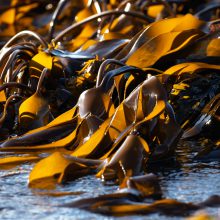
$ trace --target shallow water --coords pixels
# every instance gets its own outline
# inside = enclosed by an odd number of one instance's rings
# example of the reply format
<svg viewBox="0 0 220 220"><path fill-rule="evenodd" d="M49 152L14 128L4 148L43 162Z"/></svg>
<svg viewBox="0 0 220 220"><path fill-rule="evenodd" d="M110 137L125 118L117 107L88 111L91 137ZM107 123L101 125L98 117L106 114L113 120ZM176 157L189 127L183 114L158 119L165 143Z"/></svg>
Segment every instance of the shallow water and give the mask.
<svg viewBox="0 0 220 220"><path fill-rule="evenodd" d="M68 219L98 219L102 220L121 219L119 220L132 219L138 220L141 219L179 219L181 218L173 217L161 216L154 214L146 217L141 215L125 217L107 217L100 215L90 213L82 210L71 208L63 208L58 206L76 200L80 198L93 197L100 194L109 193L116 191L118 186L104 186L101 181L93 176L89 176L81 178L75 181L58 187L55 191L82 192L80 195L71 195L59 197L54 197L36 194L40 191L30 190L27 186L28 176L32 166L27 164L5 171L6 170L0 171L0 219ZM199 202L214 194L220 194L220 183L219 179L220 169L220 162L216 161L208 162L197 161L193 160L196 150L201 146L196 146L195 143L186 142L179 145L177 152L177 160L172 162L165 162L159 165L151 164L151 170L159 176L161 185L165 198L171 198L186 202ZM204 211L216 216L220 214L220 209L214 208L210 208Z"/></svg>

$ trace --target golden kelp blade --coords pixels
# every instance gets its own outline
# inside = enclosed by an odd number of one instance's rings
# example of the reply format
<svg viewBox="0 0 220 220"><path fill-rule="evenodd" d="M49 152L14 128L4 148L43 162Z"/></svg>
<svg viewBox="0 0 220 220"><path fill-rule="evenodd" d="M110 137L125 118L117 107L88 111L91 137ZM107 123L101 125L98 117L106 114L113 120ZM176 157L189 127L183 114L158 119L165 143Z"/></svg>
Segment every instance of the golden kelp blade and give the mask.
<svg viewBox="0 0 220 220"><path fill-rule="evenodd" d="M35 162L41 159L40 157L36 156L10 156L12 157L8 157L0 158L0 169L9 169L15 166L19 165L23 163L31 162Z"/></svg>
<svg viewBox="0 0 220 220"><path fill-rule="evenodd" d="M128 191L128 193L118 192L120 193L114 193L107 195L100 195L99 197L83 199L73 202L69 204L65 205L65 207L79 207L77 208L88 210L95 213L106 214L104 215L122 216L140 214L150 214L155 213L164 214L170 216L175 216L182 215L183 212L188 214L200 208L200 205L190 203L186 203L182 202L172 199L163 199L156 201L152 203L143 202L139 202L139 199L135 195ZM133 200L129 199L129 196L134 199Z"/></svg>
<svg viewBox="0 0 220 220"><path fill-rule="evenodd" d="M0 91L0 102L6 102L6 95L4 90ZM0 85L2 85L2 83L0 80Z"/></svg>
<svg viewBox="0 0 220 220"><path fill-rule="evenodd" d="M22 127L28 127L35 128L40 127L48 123L48 119L49 107L47 101L42 97L40 97L36 94L35 94L23 102L19 109L20 121L19 121Z"/></svg>
<svg viewBox="0 0 220 220"><path fill-rule="evenodd" d="M202 28L205 23L204 21L201 21L189 14L185 15L186 16L175 18L165 19L155 22L154 22L149 25L140 33L139 33L135 36L133 38L128 44L116 57L116 58L126 60L137 50L141 47L148 42L152 41L153 38L157 38L159 36L167 33L189 31L196 30L201 33L200 28Z"/></svg>
<svg viewBox="0 0 220 220"><path fill-rule="evenodd" d="M55 184L59 182L60 181L61 182L64 177L60 178L65 171L69 166L74 167L76 168L76 172L80 167L83 167L83 165L78 164L69 159L64 157L61 153L57 152L53 153L53 154L37 163L30 174L29 179L29 186L35 188L55 188Z"/></svg>
<svg viewBox="0 0 220 220"><path fill-rule="evenodd" d="M73 180L82 176L87 175L93 170L97 169L97 165L98 167L102 162L103 161L92 160L80 159L59 153L60 152L55 152L48 157L42 160L36 164L30 174L29 179L29 186L33 188L39 188L46 189L55 188L57 183L62 183L68 181Z"/></svg>
<svg viewBox="0 0 220 220"><path fill-rule="evenodd" d="M46 69L50 71L52 70L53 62L53 57L49 54L45 52L41 51L33 57L30 63L30 68L31 74L33 70L33 75L35 72L37 77L38 76L37 72L39 72L43 71L44 68L48 68Z"/></svg>
<svg viewBox="0 0 220 220"><path fill-rule="evenodd" d="M164 101L158 101L157 105L154 108L143 120L136 123L137 124L132 124L127 127L120 135L115 141L110 150L100 158L104 159L108 157L113 153L115 149L118 145L131 131L135 130L136 127L140 126L145 123L160 115L165 109L165 105L166 106Z"/></svg>
<svg viewBox="0 0 220 220"><path fill-rule="evenodd" d="M0 149L0 151L10 151L15 152L13 151L23 152L27 151L34 152L38 152L57 151L63 148L71 146L76 138L76 136L78 132L78 126L68 135L65 137L53 142L46 144L40 144L32 146L27 146L29 147L19 144L22 146L4 146L4 147Z"/></svg>
<svg viewBox="0 0 220 220"><path fill-rule="evenodd" d="M42 184L42 188L52 188L54 187L54 183L59 177L63 171L71 162L67 159L63 157L60 153L57 152L42 160L38 163L36 165L30 174L29 179L29 186L34 187L36 183L37 185L37 187L41 188L41 184ZM44 186L45 182L47 182L46 185L45 184ZM40 184L39 181L39 180L41 180Z"/></svg>
<svg viewBox="0 0 220 220"><path fill-rule="evenodd" d="M158 36L145 43L132 54L128 59L126 63L128 65L135 66L141 68L145 68L150 66L154 64L161 58L164 56L169 55L178 51L193 41L199 38L202 35L198 32L196 33L193 31L185 31L181 32L175 32L165 33Z"/></svg>
<svg viewBox="0 0 220 220"><path fill-rule="evenodd" d="M103 206L97 207L91 207L91 211L105 214L109 214L117 216L130 215L139 213L144 214L149 214L158 212L162 214L171 215L171 216L176 214L177 215L184 212L185 213L189 213L191 212L199 209L199 206L193 204L180 202L172 199L164 199L155 202L151 204L136 203L132 204L128 204L108 205L108 203L101 205Z"/></svg>

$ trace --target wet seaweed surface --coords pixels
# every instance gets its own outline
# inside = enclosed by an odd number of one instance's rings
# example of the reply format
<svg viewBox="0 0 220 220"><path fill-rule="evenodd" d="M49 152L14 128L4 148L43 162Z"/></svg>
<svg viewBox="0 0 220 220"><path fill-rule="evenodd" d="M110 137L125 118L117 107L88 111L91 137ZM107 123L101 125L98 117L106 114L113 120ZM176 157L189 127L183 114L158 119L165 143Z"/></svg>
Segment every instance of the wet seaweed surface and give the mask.
<svg viewBox="0 0 220 220"><path fill-rule="evenodd" d="M4 1L0 1L0 169L0 219L7 219L184 219L213 219L219 217L220 197L219 187L220 127L220 25L219 14L220 2L215 0L192 1L188 0L114 1L85 0L81 2L64 0L56 1Z"/></svg>

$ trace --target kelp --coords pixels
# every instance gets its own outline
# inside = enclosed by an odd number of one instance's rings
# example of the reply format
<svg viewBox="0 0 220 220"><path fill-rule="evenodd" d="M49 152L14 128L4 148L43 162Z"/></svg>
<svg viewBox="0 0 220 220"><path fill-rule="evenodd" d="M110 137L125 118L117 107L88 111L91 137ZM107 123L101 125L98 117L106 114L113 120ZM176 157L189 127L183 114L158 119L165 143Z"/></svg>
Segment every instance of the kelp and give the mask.
<svg viewBox="0 0 220 220"><path fill-rule="evenodd" d="M148 215L154 213L159 213L168 216L186 216L204 207L210 207L214 206L219 207L219 196L212 196L200 203L195 204L191 203L186 203L182 202L172 199L163 199L150 203L144 202L140 202L139 198L134 195L129 191L127 192L119 192L107 195L102 195L96 198L92 198L82 199L65 205L64 207L76 207L82 209L88 210L92 212L101 214L119 216L123 216L135 214L141 214Z"/></svg>
<svg viewBox="0 0 220 220"><path fill-rule="evenodd" d="M160 179L149 170L153 164L176 158L176 149L179 141L186 139L199 140L204 146L196 153L195 160L219 160L219 128L220 110L219 106L220 82L219 3L215 1L159 1L67 1L36 1L31 0L22 2L16 1L0 1L0 48L0 141L0 169L9 169L24 163L36 163L29 175L29 187L40 189L55 189L57 185L65 183L87 175L95 175L105 183L119 184L119 191L109 194L80 200L64 205L66 207L75 207L97 213L118 216L125 215L158 213L165 215L187 216L198 209L219 205L219 196L214 196L200 203L186 203L173 199L165 198L160 186ZM39 192L38 195L58 196L77 195L82 192L53 193L50 191Z"/></svg>

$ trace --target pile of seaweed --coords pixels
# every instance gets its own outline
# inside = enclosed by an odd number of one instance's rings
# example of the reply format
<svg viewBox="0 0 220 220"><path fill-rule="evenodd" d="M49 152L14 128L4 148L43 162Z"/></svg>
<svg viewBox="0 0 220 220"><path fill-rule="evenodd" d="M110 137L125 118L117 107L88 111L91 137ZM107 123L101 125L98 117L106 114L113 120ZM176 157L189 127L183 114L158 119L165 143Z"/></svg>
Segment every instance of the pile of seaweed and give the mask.
<svg viewBox="0 0 220 220"><path fill-rule="evenodd" d="M201 142L201 148L195 156L195 160L219 160L220 146L219 134L220 122L220 2L216 0L126 0L122 1L108 0L75 1L63 0L58 1L9 0L0 2L0 113L0 165L3 170L25 163L35 163L29 177L29 187L43 189L51 189L62 183L72 181L83 176L93 174L105 183L110 182L119 185L119 190L114 193L76 201L65 205L108 215L125 215L159 213L167 215L187 215L200 208L220 205L220 198L217 194L197 204L183 202L163 197L158 178L150 172L151 164L160 163L176 157L175 152L179 141L187 139Z"/></svg>

